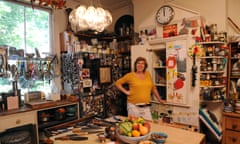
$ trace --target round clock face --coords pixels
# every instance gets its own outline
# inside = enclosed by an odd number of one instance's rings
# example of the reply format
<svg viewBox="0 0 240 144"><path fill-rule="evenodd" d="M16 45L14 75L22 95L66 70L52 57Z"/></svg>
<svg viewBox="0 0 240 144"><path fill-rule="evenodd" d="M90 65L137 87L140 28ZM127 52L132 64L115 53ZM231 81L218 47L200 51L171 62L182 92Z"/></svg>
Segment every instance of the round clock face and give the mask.
<svg viewBox="0 0 240 144"><path fill-rule="evenodd" d="M171 6L167 5L163 5L165 6L160 7L156 14L156 18L157 22L163 25L169 24L172 19L173 19L174 15L174 10Z"/></svg>

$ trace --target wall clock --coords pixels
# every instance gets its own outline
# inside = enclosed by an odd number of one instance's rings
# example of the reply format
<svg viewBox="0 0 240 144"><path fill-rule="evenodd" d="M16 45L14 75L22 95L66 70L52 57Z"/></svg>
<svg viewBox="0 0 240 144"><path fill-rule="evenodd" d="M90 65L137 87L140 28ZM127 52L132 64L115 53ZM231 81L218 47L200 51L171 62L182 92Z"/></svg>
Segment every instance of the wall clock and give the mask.
<svg viewBox="0 0 240 144"><path fill-rule="evenodd" d="M174 16L175 15L174 10L170 5L164 5L162 6L158 9L158 10L156 14L156 19L158 23L162 25L166 25L170 23Z"/></svg>

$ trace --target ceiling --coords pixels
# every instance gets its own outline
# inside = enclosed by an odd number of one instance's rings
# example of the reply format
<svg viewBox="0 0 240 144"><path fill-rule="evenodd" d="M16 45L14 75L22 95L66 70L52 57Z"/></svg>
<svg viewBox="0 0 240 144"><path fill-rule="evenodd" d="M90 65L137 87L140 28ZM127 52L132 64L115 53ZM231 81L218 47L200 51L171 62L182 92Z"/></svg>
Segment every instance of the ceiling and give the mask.
<svg viewBox="0 0 240 144"><path fill-rule="evenodd" d="M120 8L128 6L132 6L132 0L93 0L90 2L96 3L101 2L99 3L103 6L102 7L111 11L113 11ZM12 0L14 1L18 1L23 2L30 3L31 0ZM71 0L73 1L81 3L83 3L83 1L89 1L87 0ZM33 0L35 4L39 2L41 0Z"/></svg>
<svg viewBox="0 0 240 144"><path fill-rule="evenodd" d="M100 0L100 2L104 8L109 9L107 10L113 11L117 9L131 5L132 5L132 0ZM80 2L83 0L73 0L76 1Z"/></svg>

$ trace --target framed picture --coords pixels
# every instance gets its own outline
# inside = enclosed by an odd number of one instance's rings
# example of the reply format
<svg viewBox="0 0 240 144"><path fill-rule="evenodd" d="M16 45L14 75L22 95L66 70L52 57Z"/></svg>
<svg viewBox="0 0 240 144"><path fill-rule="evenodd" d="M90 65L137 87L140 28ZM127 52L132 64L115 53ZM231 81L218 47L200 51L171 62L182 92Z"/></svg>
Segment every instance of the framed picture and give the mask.
<svg viewBox="0 0 240 144"><path fill-rule="evenodd" d="M177 24L172 24L170 25L164 25L163 28L163 38L171 37L176 36L177 36L178 33Z"/></svg>
<svg viewBox="0 0 240 144"><path fill-rule="evenodd" d="M0 48L0 76L2 76L7 69L7 48L1 47Z"/></svg>
<svg viewBox="0 0 240 144"><path fill-rule="evenodd" d="M111 81L111 68L109 67L100 67L99 72L100 77L99 78L99 82L102 84L107 83L111 83L112 79Z"/></svg>

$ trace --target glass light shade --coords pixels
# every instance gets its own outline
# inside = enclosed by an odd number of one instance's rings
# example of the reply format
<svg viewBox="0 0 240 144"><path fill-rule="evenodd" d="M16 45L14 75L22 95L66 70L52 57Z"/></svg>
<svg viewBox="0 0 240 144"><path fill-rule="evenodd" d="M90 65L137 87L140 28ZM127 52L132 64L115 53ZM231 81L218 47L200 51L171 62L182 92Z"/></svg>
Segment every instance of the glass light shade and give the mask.
<svg viewBox="0 0 240 144"><path fill-rule="evenodd" d="M108 27L112 22L112 17L111 13L107 10L105 10L105 20L106 26L104 27Z"/></svg>
<svg viewBox="0 0 240 144"><path fill-rule="evenodd" d="M98 32L101 32L108 26L112 23L112 17L109 11L107 10L102 9L104 8L98 7L96 8L92 6L90 6L87 8L83 5L80 6L72 11L69 16L69 21L74 32L79 32L77 31L85 30L89 29L94 30Z"/></svg>
<svg viewBox="0 0 240 144"><path fill-rule="evenodd" d="M86 11L84 17L84 18L89 26L89 27L94 28L96 24L97 14L96 10L93 6L89 6Z"/></svg>
<svg viewBox="0 0 240 144"><path fill-rule="evenodd" d="M76 11L77 19L76 19L78 23L77 26L78 24L78 30L81 30L79 31L83 30L87 30L88 28L88 23L87 25L85 18L84 20L84 16L85 14L87 9L86 6L82 5L83 6L79 6Z"/></svg>

